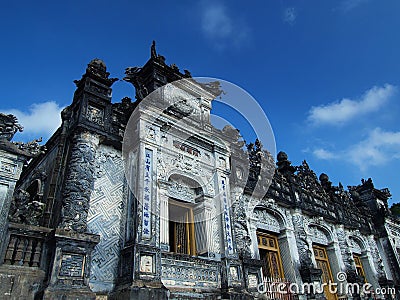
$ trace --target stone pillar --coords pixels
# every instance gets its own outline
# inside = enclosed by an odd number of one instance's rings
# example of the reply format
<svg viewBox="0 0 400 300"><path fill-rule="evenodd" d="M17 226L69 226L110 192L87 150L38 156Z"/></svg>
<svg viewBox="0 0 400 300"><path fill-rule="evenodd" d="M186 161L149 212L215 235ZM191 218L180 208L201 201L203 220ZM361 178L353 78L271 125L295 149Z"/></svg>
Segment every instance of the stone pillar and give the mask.
<svg viewBox="0 0 400 300"><path fill-rule="evenodd" d="M254 217L251 217L249 221L249 233L251 240L251 246L250 244L251 250L250 248L251 254L251 258L256 259L260 259L259 251L258 249L257 230L257 225L258 219Z"/></svg>
<svg viewBox="0 0 400 300"><path fill-rule="evenodd" d="M204 202L204 211L205 225L205 229L207 241L207 245L209 257L215 257L218 251L219 252L216 248L214 244L213 237L214 233L213 222L215 217L216 217L213 213L213 206L212 199L207 197L205 197Z"/></svg>
<svg viewBox="0 0 400 300"><path fill-rule="evenodd" d="M87 233L87 218L89 207L90 196L94 185L94 174L96 150L99 143L99 137L86 131L82 131L77 133L72 140L70 158L67 164L68 168L63 193L62 210L61 219L58 228L55 233L55 239L56 243L51 274L51 281L44 293L44 299L95 299L95 295L88 286L90 274L91 256L92 251L95 246L100 240L101 236Z"/></svg>
<svg viewBox="0 0 400 300"><path fill-rule="evenodd" d="M158 194L160 198L160 245L162 250L169 251L169 217L168 198L167 191L165 186L160 184L160 190Z"/></svg>
<svg viewBox="0 0 400 300"><path fill-rule="evenodd" d="M299 268L300 264L299 257L296 244L296 240L293 229L287 229L279 236L279 245L281 253L283 266L285 274L285 278L291 282L302 284L300 277Z"/></svg>

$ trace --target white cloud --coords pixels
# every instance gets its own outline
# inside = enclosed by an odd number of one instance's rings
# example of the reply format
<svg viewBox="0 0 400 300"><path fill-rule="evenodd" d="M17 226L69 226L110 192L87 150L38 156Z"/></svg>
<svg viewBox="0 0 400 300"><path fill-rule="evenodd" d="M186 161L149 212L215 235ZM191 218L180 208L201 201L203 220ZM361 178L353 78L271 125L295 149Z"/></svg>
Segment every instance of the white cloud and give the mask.
<svg viewBox="0 0 400 300"><path fill-rule="evenodd" d="M369 0L345 0L343 1L342 1L339 8L344 12L346 13L362 4L363 3L367 2Z"/></svg>
<svg viewBox="0 0 400 300"><path fill-rule="evenodd" d="M24 128L23 132L17 134L14 138L14 140L27 140L42 137L44 141L48 139L51 135L61 124L61 116L60 114L63 108L59 106L56 102L52 101L40 103L35 103L28 107L27 111L22 111L18 109L0 109L0 111L6 114L11 114L15 115L18 119L18 121Z"/></svg>
<svg viewBox="0 0 400 300"><path fill-rule="evenodd" d="M337 155L334 153L325 149L319 148L313 151L314 156L318 158L319 159L329 160L330 159L335 159Z"/></svg>
<svg viewBox="0 0 400 300"><path fill-rule="evenodd" d="M231 45L238 47L249 38L250 32L248 27L239 16L232 16L225 6L221 3L209 1L203 2L200 10L201 14L201 26L203 33L206 37L214 42L216 47L221 49Z"/></svg>
<svg viewBox="0 0 400 300"><path fill-rule="evenodd" d="M225 7L220 4L216 4L215 6L208 6L204 9L202 17L202 29L206 35L212 38L225 38L231 35L233 30L231 18L228 15Z"/></svg>
<svg viewBox="0 0 400 300"><path fill-rule="evenodd" d="M345 98L339 101L325 105L317 106L312 107L309 112L308 120L315 125L327 124L332 125L340 125L349 121L356 117L359 117L378 110L383 106L396 91L396 87L390 84L386 84L382 87L375 86L364 93L360 99L354 100Z"/></svg>
<svg viewBox="0 0 400 300"><path fill-rule="evenodd" d="M334 152L320 148L314 150L313 153L316 158L325 160L338 159L346 161L359 167L363 171L372 166L382 166L394 159L400 159L400 132L385 131L379 128L375 128L369 132L367 137L364 139L342 151Z"/></svg>
<svg viewBox="0 0 400 300"><path fill-rule="evenodd" d="M295 8L293 7L288 7L290 8L286 8L283 15L283 20L284 22L289 24L292 25L295 23L297 16L297 12Z"/></svg>
<svg viewBox="0 0 400 300"><path fill-rule="evenodd" d="M346 154L349 161L360 167L360 169L365 169L370 166L381 166L393 159L400 158L400 132L383 131L381 128L376 128L371 131L366 139L361 141L357 144L349 148Z"/></svg>

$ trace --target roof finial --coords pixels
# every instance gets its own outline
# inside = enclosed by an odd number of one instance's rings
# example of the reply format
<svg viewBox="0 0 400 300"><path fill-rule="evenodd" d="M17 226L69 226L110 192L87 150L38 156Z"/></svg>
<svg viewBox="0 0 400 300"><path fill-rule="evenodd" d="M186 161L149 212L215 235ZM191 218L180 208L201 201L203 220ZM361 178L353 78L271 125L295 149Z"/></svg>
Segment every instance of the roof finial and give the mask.
<svg viewBox="0 0 400 300"><path fill-rule="evenodd" d="M151 50L151 58L157 58L156 48L156 44L155 40L152 41Z"/></svg>

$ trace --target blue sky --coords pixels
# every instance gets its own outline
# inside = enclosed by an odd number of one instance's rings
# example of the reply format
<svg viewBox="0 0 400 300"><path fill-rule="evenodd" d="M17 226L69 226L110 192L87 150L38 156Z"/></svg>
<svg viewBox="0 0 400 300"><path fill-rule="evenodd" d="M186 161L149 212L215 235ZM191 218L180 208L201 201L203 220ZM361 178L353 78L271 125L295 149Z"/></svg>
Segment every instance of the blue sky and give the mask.
<svg viewBox="0 0 400 300"><path fill-rule="evenodd" d="M400 192L398 171L400 167L400 32L400 2L395 0L276 1L217 1L154 1L139 4L132 1L23 1L3 3L0 18L2 44L0 57L2 90L0 111L15 112L26 129L18 135L14 139L27 140L41 136L46 139L59 123L59 110L71 102L75 87L72 81L81 77L88 62L96 57L104 60L112 77L122 78L126 67L143 65L149 57L150 45L154 38L157 42L157 51L167 57L167 63L175 63L182 69L189 69L193 76L217 77L235 83L251 94L265 110L274 131L278 151L286 151L294 165L299 165L304 158L318 175L324 171L336 186L340 180L344 186L359 184L361 179L371 177L377 188L389 187L393 195L391 202L400 202ZM133 96L133 87L122 81L113 85L113 102L119 101L124 96Z"/></svg>

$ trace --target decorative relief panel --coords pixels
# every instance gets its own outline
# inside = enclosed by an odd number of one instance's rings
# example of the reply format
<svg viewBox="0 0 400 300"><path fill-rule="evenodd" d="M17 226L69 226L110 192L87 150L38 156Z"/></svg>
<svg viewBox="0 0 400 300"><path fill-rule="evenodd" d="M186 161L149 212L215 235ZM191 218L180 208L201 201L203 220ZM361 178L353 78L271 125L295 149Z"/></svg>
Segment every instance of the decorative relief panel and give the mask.
<svg viewBox="0 0 400 300"><path fill-rule="evenodd" d="M182 114L194 116L200 114L199 100L189 93L181 88L178 87L173 84L168 84L164 86L163 91L164 100L168 103L172 103L171 108L177 110Z"/></svg>
<svg viewBox="0 0 400 300"><path fill-rule="evenodd" d="M259 228L279 233L280 231L280 225L277 219L272 215L265 210L260 209L256 209L253 214L257 217L258 221L258 224Z"/></svg>
<svg viewBox="0 0 400 300"><path fill-rule="evenodd" d="M158 136L155 128L151 126L146 126L146 139L152 141L156 141Z"/></svg>
<svg viewBox="0 0 400 300"><path fill-rule="evenodd" d="M91 195L89 212L88 217L88 228L89 232L101 235L100 241L92 253L92 262L90 278L90 284L97 290L111 289L118 274L118 259L124 234L120 229L121 223L125 223L122 212L126 201L125 194L123 193L124 185L124 174L123 163L120 152L111 147L105 146L100 146L96 155L94 190Z"/></svg>
<svg viewBox="0 0 400 300"><path fill-rule="evenodd" d="M157 156L157 175L159 179L167 180L170 174L175 171L179 171L184 173L191 177L195 176L200 177L203 179L212 179L213 177L212 171L206 169L201 166L203 162L198 158L186 156L180 153L176 155L170 155L161 151ZM215 191L213 182L209 182L203 186L202 186L204 193L211 196L215 195Z"/></svg>
<svg viewBox="0 0 400 300"><path fill-rule="evenodd" d="M172 166L187 173L189 173L195 175L200 175L204 172L203 171L200 165L200 161L197 159L190 158L185 156L181 154L178 154L172 161Z"/></svg>
<svg viewBox="0 0 400 300"><path fill-rule="evenodd" d="M211 252L218 253L220 253L221 249L220 244L220 235L221 237L220 228L220 223L217 216L217 210L215 206L213 206L211 210L211 215L214 216L212 220L212 235L211 248ZM210 253L208 254L212 256L212 253Z"/></svg>
<svg viewBox="0 0 400 300"><path fill-rule="evenodd" d="M353 238L354 237L349 237L350 250L354 253L360 254L362 253L362 249L360 243Z"/></svg>
<svg viewBox="0 0 400 300"><path fill-rule="evenodd" d="M194 189L187 186L181 183L177 182L172 182L172 183L168 188L167 193L168 191L168 196L187 202L191 202L194 203L195 201L195 197L196 197Z"/></svg>
<svg viewBox="0 0 400 300"><path fill-rule="evenodd" d="M182 257L174 255L163 254L162 259L162 282L167 286L182 286L187 285L195 287L209 287L220 288L220 265L216 262L193 257Z"/></svg>
<svg viewBox="0 0 400 300"><path fill-rule="evenodd" d="M308 232L312 241L315 243L326 245L328 245L329 241L327 236L326 235L320 228L316 226L310 225L308 228Z"/></svg>
<svg viewBox="0 0 400 300"><path fill-rule="evenodd" d="M349 246L347 242L346 235L343 228L338 228L336 231L337 238L338 240L339 246L343 260L343 262L346 268L346 270L350 270L353 268L352 265L352 261L353 259L350 251L349 250Z"/></svg>
<svg viewBox="0 0 400 300"><path fill-rule="evenodd" d="M8 173L9 174L14 175L16 171L17 167L17 165L15 164L2 161L0 163L0 172Z"/></svg>
<svg viewBox="0 0 400 300"><path fill-rule="evenodd" d="M307 234L305 230L306 225L305 222L305 217L302 215L298 214L294 214L292 219L294 227L296 239L296 244L298 249L301 266L301 267L305 268L309 268L312 267L311 252L309 248L309 245L307 241Z"/></svg>
<svg viewBox="0 0 400 300"><path fill-rule="evenodd" d="M90 121L101 126L104 125L104 110L101 108L99 108L90 104L89 104L87 108L86 118Z"/></svg>

